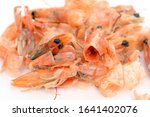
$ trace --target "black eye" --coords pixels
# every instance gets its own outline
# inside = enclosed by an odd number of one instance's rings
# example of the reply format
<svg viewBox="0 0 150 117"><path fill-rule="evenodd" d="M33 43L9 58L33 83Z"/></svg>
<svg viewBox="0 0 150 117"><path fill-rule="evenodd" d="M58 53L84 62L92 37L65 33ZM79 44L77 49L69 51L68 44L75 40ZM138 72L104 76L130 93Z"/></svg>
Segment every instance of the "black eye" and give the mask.
<svg viewBox="0 0 150 117"><path fill-rule="evenodd" d="M133 15L138 18L140 17L140 14L138 13L134 13Z"/></svg>
<svg viewBox="0 0 150 117"><path fill-rule="evenodd" d="M63 44L61 44L57 46L59 47L57 48L62 49L63 48Z"/></svg>
<svg viewBox="0 0 150 117"><path fill-rule="evenodd" d="M144 39L143 43L144 41L144 45L145 43L147 46L148 42L148 39Z"/></svg>
<svg viewBox="0 0 150 117"><path fill-rule="evenodd" d="M97 26L97 29L102 29L102 26Z"/></svg>
<svg viewBox="0 0 150 117"><path fill-rule="evenodd" d="M121 45L125 46L123 47L128 47L129 45L128 41L127 40L123 40Z"/></svg>
<svg viewBox="0 0 150 117"><path fill-rule="evenodd" d="M60 39L58 38L57 37L54 41L55 44L59 44L60 43Z"/></svg>
<svg viewBox="0 0 150 117"><path fill-rule="evenodd" d="M32 19L36 19L35 18L36 11L32 11L32 13L31 11Z"/></svg>

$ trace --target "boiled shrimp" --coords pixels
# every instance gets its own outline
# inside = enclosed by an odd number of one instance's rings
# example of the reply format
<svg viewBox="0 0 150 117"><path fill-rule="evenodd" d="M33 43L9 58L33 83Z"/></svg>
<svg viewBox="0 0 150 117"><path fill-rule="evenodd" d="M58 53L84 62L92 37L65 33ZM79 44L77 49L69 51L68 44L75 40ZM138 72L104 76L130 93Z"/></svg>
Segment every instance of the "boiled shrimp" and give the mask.
<svg viewBox="0 0 150 117"><path fill-rule="evenodd" d="M34 60L31 61L29 65L30 68L41 68L45 66L45 67L54 65L58 65L56 66L58 67L65 63L65 64L68 63L72 62L76 59L75 55L75 51L73 47L68 45L66 45L66 47L65 45L61 51L60 49L60 51L57 55L53 55L51 51L49 51L46 53L42 55Z"/></svg>
<svg viewBox="0 0 150 117"><path fill-rule="evenodd" d="M33 60L42 55L43 54L44 54L49 51L52 51L53 54L57 54L59 50L63 48L63 46L69 43L69 36L65 34L60 34L62 35L58 35L49 40L48 42L40 45L35 48L32 53L29 57L32 61Z"/></svg>
<svg viewBox="0 0 150 117"><path fill-rule="evenodd" d="M146 32L141 25L143 18L132 6L124 6L122 5L114 7L110 7L107 1L103 0L65 0L65 7L55 8L41 8L30 10L26 5L24 8L24 16L22 16L21 7L19 6L15 7L14 10L15 22L11 23L0 38L0 56L3 60L3 69L17 73L25 67L30 69L30 72L17 78L12 81L12 85L27 88L51 88L71 86L81 82L94 84L104 96L114 96L122 89L132 89L138 85L143 77L145 72L139 61L139 55L140 51L144 50L144 59L149 70L150 64L149 31Z"/></svg>

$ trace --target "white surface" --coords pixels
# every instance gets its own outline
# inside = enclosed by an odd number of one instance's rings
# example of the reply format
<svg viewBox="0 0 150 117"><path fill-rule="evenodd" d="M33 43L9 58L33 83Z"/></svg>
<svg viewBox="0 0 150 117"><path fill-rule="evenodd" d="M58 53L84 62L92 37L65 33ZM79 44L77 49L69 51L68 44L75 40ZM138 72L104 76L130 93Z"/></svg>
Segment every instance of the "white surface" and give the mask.
<svg viewBox="0 0 150 117"><path fill-rule="evenodd" d="M53 99L55 95L55 90L51 89L52 90L39 89L41 90L34 90L30 91L22 92L20 88L15 87L11 86L11 80L14 79L14 78L10 76L7 72L2 72L4 73L0 73L0 99L14 99L18 100L27 99L35 99L33 100L42 99ZM63 0L0 0L0 34L3 32L7 25L8 26L14 19L13 12L13 8L20 5L22 6L26 5L29 6L30 9L40 7L49 7L49 5L52 7L53 6L59 6L63 5ZM90 88L78 89L80 88L76 88L58 89L59 96L58 94L57 100L62 99L68 100L69 99L80 99L82 100L87 99L91 100L96 99L133 99L133 91L125 90L120 91L117 96L111 98L107 98L103 97L95 87L88 87ZM150 27L150 15L149 17L150 7L147 5L149 5L148 0L136 1L138 0L107 0L109 1L111 5L124 4L130 4L134 6L141 15L145 17L146 24L145 25ZM150 94L150 78L146 77L140 83L135 89L142 93L149 92ZM46 3L42 1L46 1L50 4L45 4Z"/></svg>

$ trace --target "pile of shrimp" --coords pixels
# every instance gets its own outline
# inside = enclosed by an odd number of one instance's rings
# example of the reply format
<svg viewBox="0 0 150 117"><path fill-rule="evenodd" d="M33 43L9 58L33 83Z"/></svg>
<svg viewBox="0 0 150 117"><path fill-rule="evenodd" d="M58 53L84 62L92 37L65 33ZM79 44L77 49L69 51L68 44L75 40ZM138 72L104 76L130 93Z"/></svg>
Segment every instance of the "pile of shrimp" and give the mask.
<svg viewBox="0 0 150 117"><path fill-rule="evenodd" d="M103 0L65 0L65 4L63 7L55 8L39 8L31 10L26 6L24 8L24 15L22 16L21 6L14 7L14 11L15 21L9 25L0 38L0 57L3 61L2 69L8 71L12 74L20 74L23 69L27 68L30 72L20 76L12 80L12 85L25 88L50 88L74 86L80 82L90 83L97 87L104 96L115 96L121 89L130 90L137 86L145 75L145 70L140 62L140 52L144 50L144 58L148 71L150 68L150 30L142 27L142 23L145 19L131 6L119 5L112 8L107 1Z"/></svg>

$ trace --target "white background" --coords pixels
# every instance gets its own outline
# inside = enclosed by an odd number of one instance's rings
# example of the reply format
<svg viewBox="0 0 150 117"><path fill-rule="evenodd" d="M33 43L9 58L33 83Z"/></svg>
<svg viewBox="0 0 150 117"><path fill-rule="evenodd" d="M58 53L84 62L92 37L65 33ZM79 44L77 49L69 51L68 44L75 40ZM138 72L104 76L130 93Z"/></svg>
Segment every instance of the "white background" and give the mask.
<svg viewBox="0 0 150 117"><path fill-rule="evenodd" d="M48 90L42 89L23 92L22 93L22 89L11 86L11 80L15 78L11 76L6 72L2 72L4 73L0 73L0 99L10 99L19 100L30 99L37 100L44 99L48 100L53 99L55 95L55 91L54 89ZM4 31L7 26L14 21L13 10L14 7L19 5L23 6L25 5L29 6L30 9L40 7L46 7L61 6L64 4L63 0L44 0L47 1L42 0L0 0L0 34ZM124 90L120 91L117 96L110 98L106 98L101 95L97 88L93 87L88 87L84 88L68 88L58 89L59 96L58 94L57 100L62 100L62 99L66 100L70 99L85 100L83 99L93 100L98 99L96 100L103 99L109 99L107 100L116 99L121 99L119 100L126 99L133 99L133 89L132 91ZM107 0L109 1L111 5L124 4L130 4L134 6L141 15L145 17L145 22L147 22L143 25L150 27L150 17L149 12L150 14L150 9L148 0ZM149 92L150 94L150 78L146 77L140 82L139 86L134 89L135 90L136 88L138 92L142 93ZM46 2L48 3L47 5Z"/></svg>

